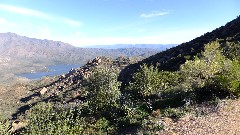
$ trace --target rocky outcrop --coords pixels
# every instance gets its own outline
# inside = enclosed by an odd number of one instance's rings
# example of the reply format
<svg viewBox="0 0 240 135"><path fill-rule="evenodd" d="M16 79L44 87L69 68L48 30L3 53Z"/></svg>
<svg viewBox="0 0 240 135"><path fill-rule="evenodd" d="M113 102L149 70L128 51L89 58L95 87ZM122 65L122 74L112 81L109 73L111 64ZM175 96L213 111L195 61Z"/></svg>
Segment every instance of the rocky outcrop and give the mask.
<svg viewBox="0 0 240 135"><path fill-rule="evenodd" d="M39 91L41 98L49 99L53 99L50 97L60 97L64 98L64 101L70 100L79 96L80 92L78 92L80 87L81 87L83 79L86 79L90 77L94 69L101 66L103 67L107 67L111 68L120 69L120 70L124 68L128 65L136 62L137 58L136 60L133 58L119 57L115 60L107 57L97 57L92 60L90 60L83 66L76 69L71 69L68 73L58 76L56 80L53 82L45 86L40 88Z"/></svg>

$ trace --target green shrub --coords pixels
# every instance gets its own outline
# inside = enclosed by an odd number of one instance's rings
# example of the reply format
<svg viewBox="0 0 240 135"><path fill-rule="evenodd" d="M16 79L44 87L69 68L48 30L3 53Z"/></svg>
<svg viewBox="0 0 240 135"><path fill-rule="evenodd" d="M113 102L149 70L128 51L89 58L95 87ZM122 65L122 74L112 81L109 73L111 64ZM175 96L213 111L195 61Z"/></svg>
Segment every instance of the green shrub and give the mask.
<svg viewBox="0 0 240 135"><path fill-rule="evenodd" d="M54 106L53 104L49 103L40 103L30 110L28 116L27 114L28 123L27 127L24 128L21 132L21 134L39 135L44 134L52 135L65 134L69 135L84 134L111 134L115 132L116 132L116 127L112 125L110 125L110 123L107 119L103 117L99 118L96 118L92 116L84 115L81 114L82 107L80 107L76 109L70 108L66 108L62 105Z"/></svg>
<svg viewBox="0 0 240 135"><path fill-rule="evenodd" d="M201 53L203 57L199 58L197 57L193 60L186 61L180 68L180 72L183 78L184 78L184 83L182 84L186 85L186 89L185 91L193 90L201 88L203 88L206 84L208 80L213 78L217 76L219 73L223 71L223 65L225 64L226 60L226 59L222 54L222 50L220 49L220 45L217 41L210 43L205 46L205 51Z"/></svg>
<svg viewBox="0 0 240 135"><path fill-rule="evenodd" d="M85 126L83 131L82 134L90 135L94 134L98 135L105 134L114 134L116 132L116 128L115 126L111 126L109 121L105 118L103 117L101 118L90 123L91 122L86 123L86 126Z"/></svg>
<svg viewBox="0 0 240 135"><path fill-rule="evenodd" d="M235 59L237 59L239 62L240 58L240 50L239 52L240 48L240 43L239 41L235 42L228 42L227 40L227 42L223 44L223 47L225 51L224 50L224 55L228 58L232 60Z"/></svg>
<svg viewBox="0 0 240 135"><path fill-rule="evenodd" d="M165 126L163 121L161 119L150 116L149 117L143 120L141 127L141 134L158 134L158 132L164 130L164 126Z"/></svg>
<svg viewBox="0 0 240 135"><path fill-rule="evenodd" d="M233 60L227 65L225 65L223 72L217 76L214 80L216 82L214 82L217 88L227 91L232 94L238 97L240 96L240 66L239 61L235 60Z"/></svg>
<svg viewBox="0 0 240 135"><path fill-rule="evenodd" d="M152 95L156 95L159 91L160 92L170 89L174 86L176 86L179 82L179 78L180 78L179 74L172 72L164 71L160 71L159 73L158 69L151 65L149 68L146 64L145 64L141 66L138 72L137 72L133 75L133 79L134 81L130 83L128 89L132 91L135 91L139 96L143 97L147 97Z"/></svg>
<svg viewBox="0 0 240 135"><path fill-rule="evenodd" d="M178 108L168 108L163 110L162 112L162 116L166 117L175 118L173 119L178 119L184 116L185 114L186 116L187 110L184 109L186 108L182 108L180 107Z"/></svg>
<svg viewBox="0 0 240 135"><path fill-rule="evenodd" d="M50 103L41 103L29 110L29 114L27 116L28 122L28 126L23 129L22 134L28 134L37 135L46 134L50 135L63 134L67 134L71 135L75 134L79 134L83 133L85 120L84 119L74 115L75 110L73 109L66 109L65 110L63 106L60 106L54 107L54 105Z"/></svg>
<svg viewBox="0 0 240 135"><path fill-rule="evenodd" d="M130 106L124 106L124 111L125 109L126 117L125 115L122 119L121 117L121 122L123 122L124 126L133 125L135 125L140 126L141 124L143 119L148 116L148 112L147 112L140 107L138 106L132 107L134 106L128 107Z"/></svg>
<svg viewBox="0 0 240 135"><path fill-rule="evenodd" d="M12 133L10 129L10 122L7 120L5 120L0 117L0 135L11 135Z"/></svg>
<svg viewBox="0 0 240 135"><path fill-rule="evenodd" d="M228 93L236 96L240 96L240 65L238 60L236 59L231 60L226 58L222 53L223 52L221 48L220 49L220 45L217 41L209 43L205 46L205 50L201 53L202 57L198 58L193 59L195 60L188 61L180 67L180 72L184 80L181 85L184 91L195 91L197 95L198 99L213 99L217 96L225 97L229 94ZM232 56L230 57L234 57L236 56Z"/></svg>
<svg viewBox="0 0 240 135"><path fill-rule="evenodd" d="M133 77L134 82L129 84L129 89L134 91L141 96L149 96L155 94L159 89L161 84L158 82L160 82L159 73L158 69L153 67L152 65L149 67L145 64L140 67L139 71L134 74Z"/></svg>
<svg viewBox="0 0 240 135"><path fill-rule="evenodd" d="M120 94L121 96L120 87L121 84L118 80L117 82L118 72L113 69L107 68L97 68L88 79L85 85L86 89L88 92L88 97L87 101L89 104L89 108L90 110L93 114L101 116L106 113L110 115L112 115L108 113L110 113L115 110L110 110L116 108L119 106Z"/></svg>

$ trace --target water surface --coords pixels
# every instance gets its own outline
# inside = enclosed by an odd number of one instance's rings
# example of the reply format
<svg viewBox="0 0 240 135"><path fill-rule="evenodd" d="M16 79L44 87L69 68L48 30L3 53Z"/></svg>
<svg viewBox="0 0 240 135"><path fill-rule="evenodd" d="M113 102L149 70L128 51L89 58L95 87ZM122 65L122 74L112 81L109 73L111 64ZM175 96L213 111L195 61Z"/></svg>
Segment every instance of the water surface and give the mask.
<svg viewBox="0 0 240 135"><path fill-rule="evenodd" d="M70 70L72 69L70 68L77 68L81 66L80 64L70 64L66 65L62 64L58 64L60 65L47 66L47 69L50 71L46 72L42 72L28 73L17 74L17 76L25 77L29 79L35 79L33 80L39 79L46 76L54 76L58 75L65 74Z"/></svg>

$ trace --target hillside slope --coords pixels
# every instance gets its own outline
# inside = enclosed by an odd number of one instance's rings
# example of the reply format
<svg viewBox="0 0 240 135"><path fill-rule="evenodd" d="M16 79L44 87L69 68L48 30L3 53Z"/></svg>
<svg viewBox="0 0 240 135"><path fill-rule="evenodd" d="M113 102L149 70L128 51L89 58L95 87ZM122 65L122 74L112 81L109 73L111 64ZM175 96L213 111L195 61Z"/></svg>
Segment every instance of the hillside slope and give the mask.
<svg viewBox="0 0 240 135"><path fill-rule="evenodd" d="M237 18L229 22L225 25L205 34L190 41L185 43L183 43L177 46L156 54L145 59L135 64L130 65L123 70L120 76L120 80L124 82L129 82L133 73L137 71L142 64L145 63L149 65L151 64L155 66L160 70L174 71L178 70L181 64L185 63L186 60L191 59L192 59L197 55L203 51L204 45L212 41L216 40L221 39L222 47L229 50L236 50L235 54L236 53L240 54L239 52L240 42L240 16L237 17ZM231 43L235 43L239 45L234 46L229 45L229 41ZM234 47L235 49L232 48Z"/></svg>

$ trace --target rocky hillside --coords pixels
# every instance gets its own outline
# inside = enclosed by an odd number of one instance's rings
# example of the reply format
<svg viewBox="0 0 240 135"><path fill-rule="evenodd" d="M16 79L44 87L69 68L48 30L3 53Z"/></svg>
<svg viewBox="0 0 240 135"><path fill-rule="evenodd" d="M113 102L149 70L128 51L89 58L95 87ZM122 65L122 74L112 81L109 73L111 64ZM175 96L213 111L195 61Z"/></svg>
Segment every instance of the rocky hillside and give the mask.
<svg viewBox="0 0 240 135"><path fill-rule="evenodd" d="M162 52L158 53L135 64L130 65L122 71L121 75L120 76L120 80L126 82L130 81L131 77L132 74L137 71L138 68L144 63L148 64L149 65L151 64L158 67L160 69L158 70L163 70L174 71L179 69L179 66L189 59L193 59L196 55L198 55L203 51L204 45L212 41L219 40L222 44L222 46L225 50L230 52L231 53L226 53L226 55L233 54L233 50L239 57L240 51L239 52L240 46L240 16L237 17L237 18L229 22L224 26L217 28L211 32L209 32L188 42L179 45Z"/></svg>
<svg viewBox="0 0 240 135"><path fill-rule="evenodd" d="M87 64L77 69L73 69L67 73L63 75L55 77L55 79L51 80L41 80L41 86L34 89L35 93L32 95L23 99L24 102L29 102L30 104L34 104L38 102L56 100L56 96L59 101L59 96L64 102L76 100L79 94L77 89L80 88L83 78L88 78L91 74L92 70L93 70L98 66L102 66L114 68L121 70L119 78L122 82L127 82L131 79L131 75L136 72L140 65L144 63L156 65L160 70L178 70L180 64L183 64L187 59L191 59L199 53L201 52L205 44L218 39L224 39L220 41L224 43L229 42L236 42L238 47L240 39L240 28L237 26L240 26L240 16L238 18L215 30L193 40L189 42L182 44L178 46L159 53L150 57L139 62L135 60L129 58L121 57L114 59L106 57L97 57L94 59L87 62ZM239 49L234 48L238 51ZM21 113L21 107L20 110Z"/></svg>
<svg viewBox="0 0 240 135"><path fill-rule="evenodd" d="M83 80L88 78L91 75L92 71L98 67L106 67L114 69L119 71L123 69L130 64L136 63L140 59L136 58L119 57L115 59L114 59L107 57L97 57L89 61L83 66L76 69L71 69L68 73L61 75L53 77L47 77L40 80L33 84L34 86L32 90L32 94L28 96L21 99L19 100L24 103L25 103L25 105L19 108L17 112L13 115L14 117L28 109L38 103L43 101L46 102L53 102L57 101L58 102L71 104L71 103L75 104L80 102L82 100L81 97L81 85L83 84Z"/></svg>

